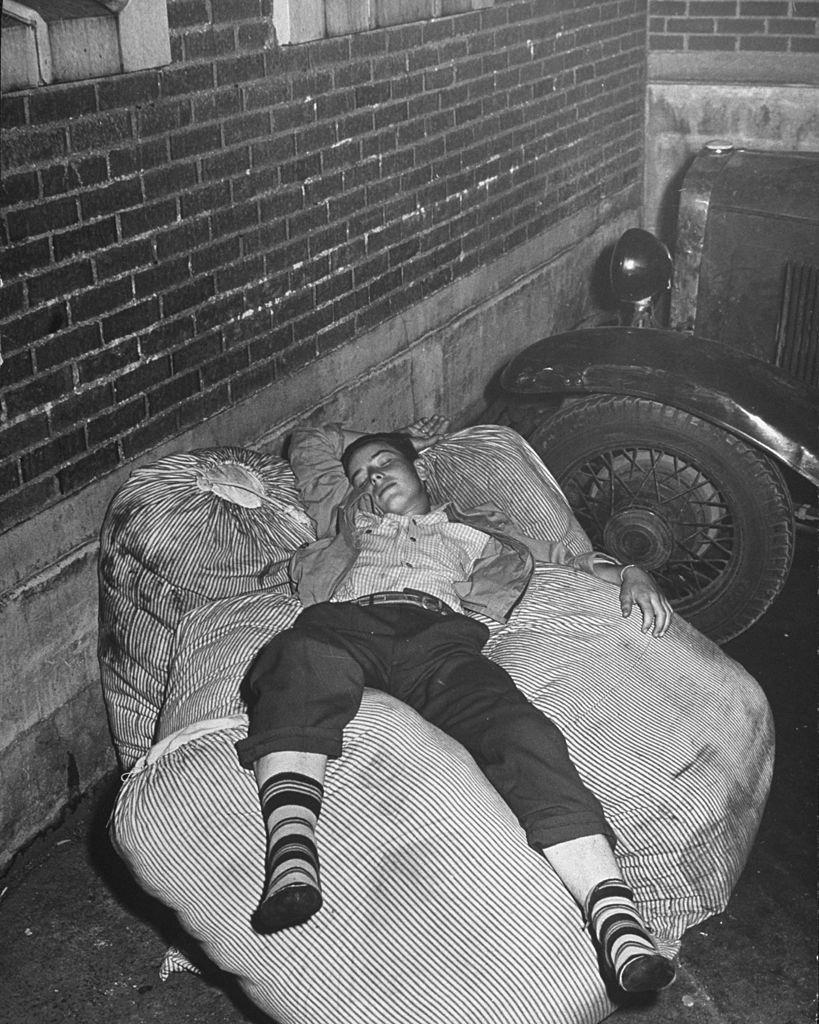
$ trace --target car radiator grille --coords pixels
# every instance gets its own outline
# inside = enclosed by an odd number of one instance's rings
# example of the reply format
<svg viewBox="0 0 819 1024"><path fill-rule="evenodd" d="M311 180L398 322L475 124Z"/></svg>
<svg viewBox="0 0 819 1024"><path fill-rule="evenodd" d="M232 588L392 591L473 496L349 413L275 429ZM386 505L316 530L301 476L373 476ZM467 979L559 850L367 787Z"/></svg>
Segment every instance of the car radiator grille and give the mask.
<svg viewBox="0 0 819 1024"><path fill-rule="evenodd" d="M788 261L786 265L782 299L777 327L775 364L803 383L819 388L819 268L813 265Z"/></svg>

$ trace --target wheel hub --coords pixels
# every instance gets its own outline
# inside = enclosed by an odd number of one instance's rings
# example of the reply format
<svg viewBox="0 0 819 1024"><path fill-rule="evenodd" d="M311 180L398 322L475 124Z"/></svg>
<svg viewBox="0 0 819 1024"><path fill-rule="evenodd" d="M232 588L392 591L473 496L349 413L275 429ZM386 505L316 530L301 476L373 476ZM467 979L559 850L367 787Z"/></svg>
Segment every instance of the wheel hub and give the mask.
<svg viewBox="0 0 819 1024"><path fill-rule="evenodd" d="M651 509L632 506L614 514L607 520L603 532L603 548L625 563L635 563L650 571L663 567L670 559L674 546L673 532L666 520Z"/></svg>

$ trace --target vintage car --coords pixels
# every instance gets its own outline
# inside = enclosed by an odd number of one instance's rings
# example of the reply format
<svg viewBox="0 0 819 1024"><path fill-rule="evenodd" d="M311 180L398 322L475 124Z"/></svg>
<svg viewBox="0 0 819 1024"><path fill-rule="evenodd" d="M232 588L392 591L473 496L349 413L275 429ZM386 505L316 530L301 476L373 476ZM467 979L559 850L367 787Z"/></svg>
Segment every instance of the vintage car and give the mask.
<svg viewBox="0 0 819 1024"><path fill-rule="evenodd" d="M819 472L819 154L740 150L724 142L711 142L695 156L680 190L675 257L651 233L629 228L612 249L610 264L611 292L630 314L542 339L511 360L499 377L506 418L530 440L560 483L594 545L654 573L679 613L720 644L740 634L762 615L785 583L794 553L794 486L805 488L812 506Z"/></svg>

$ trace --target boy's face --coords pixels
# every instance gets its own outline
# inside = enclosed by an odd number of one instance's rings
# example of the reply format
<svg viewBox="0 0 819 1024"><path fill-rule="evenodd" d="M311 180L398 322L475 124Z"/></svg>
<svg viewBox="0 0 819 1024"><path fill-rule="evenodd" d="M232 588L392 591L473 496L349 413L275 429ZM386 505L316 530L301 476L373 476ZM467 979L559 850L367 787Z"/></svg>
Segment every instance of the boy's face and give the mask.
<svg viewBox="0 0 819 1024"><path fill-rule="evenodd" d="M406 515L411 514L424 514L430 510L429 497L413 463L385 442L377 441L364 445L354 453L349 463L347 475L354 488L361 488L372 496L374 504L380 511Z"/></svg>

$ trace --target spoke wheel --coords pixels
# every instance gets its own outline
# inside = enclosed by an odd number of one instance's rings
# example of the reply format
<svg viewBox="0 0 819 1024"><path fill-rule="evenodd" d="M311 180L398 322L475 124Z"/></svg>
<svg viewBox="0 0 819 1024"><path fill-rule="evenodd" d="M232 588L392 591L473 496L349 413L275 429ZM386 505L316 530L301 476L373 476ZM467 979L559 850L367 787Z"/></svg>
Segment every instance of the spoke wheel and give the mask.
<svg viewBox="0 0 819 1024"><path fill-rule="evenodd" d="M792 507L788 490L776 466L760 452L720 428L674 408L646 400L622 396L594 395L569 403L535 430L529 439L557 479L593 545L625 563L635 563L652 573L678 613L720 644L744 631L763 614L784 584L792 562L794 539Z"/></svg>

